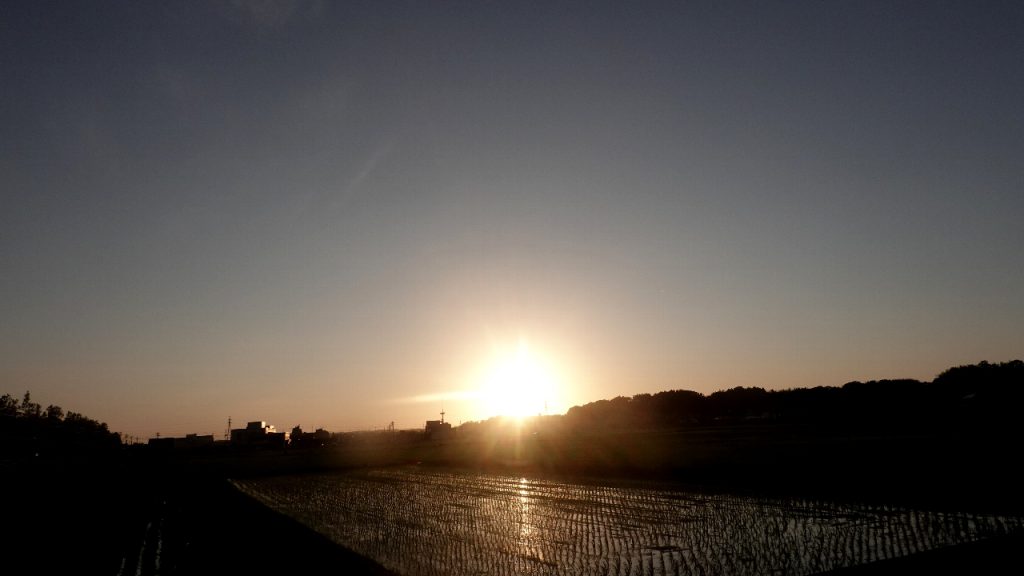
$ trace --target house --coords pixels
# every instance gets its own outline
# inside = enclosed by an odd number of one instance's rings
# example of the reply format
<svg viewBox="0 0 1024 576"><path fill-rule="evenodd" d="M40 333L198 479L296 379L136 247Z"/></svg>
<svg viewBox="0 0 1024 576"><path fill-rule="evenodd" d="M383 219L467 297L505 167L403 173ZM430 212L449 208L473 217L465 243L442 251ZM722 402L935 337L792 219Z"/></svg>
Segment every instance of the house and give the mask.
<svg viewBox="0 0 1024 576"><path fill-rule="evenodd" d="M255 447L263 447L284 448L288 440L288 434L284 432L277 432L274 426L269 424L264 421L248 422L245 428L236 429L232 429L230 435L232 446L244 447L248 446Z"/></svg>

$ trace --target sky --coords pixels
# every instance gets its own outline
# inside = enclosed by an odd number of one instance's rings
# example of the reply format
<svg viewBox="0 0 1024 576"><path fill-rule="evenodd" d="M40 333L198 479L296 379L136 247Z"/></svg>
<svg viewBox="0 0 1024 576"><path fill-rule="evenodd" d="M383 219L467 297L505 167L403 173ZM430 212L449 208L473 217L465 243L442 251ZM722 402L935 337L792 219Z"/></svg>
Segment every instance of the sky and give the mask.
<svg viewBox="0 0 1024 576"><path fill-rule="evenodd" d="M417 427L443 410L453 424L493 416L519 393L538 382L514 382L516 374L541 374L544 409L553 414L593 400L673 389L711 392L742 385L778 389L902 377L929 380L951 365L1024 358L1024 6L1018 2L294 2L3 2L0 15L0 391L86 414L129 436L223 434L228 420L340 430Z"/></svg>

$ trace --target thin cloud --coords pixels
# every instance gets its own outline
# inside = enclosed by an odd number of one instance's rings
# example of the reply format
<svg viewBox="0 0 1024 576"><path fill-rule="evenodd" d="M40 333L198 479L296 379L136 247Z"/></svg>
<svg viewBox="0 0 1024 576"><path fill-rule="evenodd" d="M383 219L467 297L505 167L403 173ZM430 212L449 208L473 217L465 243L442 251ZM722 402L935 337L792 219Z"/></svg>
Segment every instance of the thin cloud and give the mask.
<svg viewBox="0 0 1024 576"><path fill-rule="evenodd" d="M303 216L310 213L318 214L328 210L333 211L343 210L355 200L364 182L382 165L386 162L391 153L392 147L389 143L375 148L354 173L349 176L341 186L327 190L310 192L305 198L296 211L296 217Z"/></svg>
<svg viewBox="0 0 1024 576"><path fill-rule="evenodd" d="M458 390L454 391L447 391L430 393L395 399L394 402L401 404L412 404L427 403L445 401L471 400L479 398L480 394L478 391L468 390Z"/></svg>

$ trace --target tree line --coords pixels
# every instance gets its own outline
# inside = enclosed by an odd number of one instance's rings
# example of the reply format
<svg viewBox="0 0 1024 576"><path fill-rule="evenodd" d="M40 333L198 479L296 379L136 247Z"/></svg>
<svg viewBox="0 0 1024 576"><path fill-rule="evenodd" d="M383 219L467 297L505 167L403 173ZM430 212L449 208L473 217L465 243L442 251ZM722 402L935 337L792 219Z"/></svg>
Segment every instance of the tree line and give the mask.
<svg viewBox="0 0 1024 576"><path fill-rule="evenodd" d="M58 405L48 405L44 410L41 405L33 401L27 390L20 401L10 394L0 395L0 461L16 462L39 459L46 460L69 457L89 456L121 446L120 435L109 431L106 423L99 422L74 411L65 411Z"/></svg>
<svg viewBox="0 0 1024 576"><path fill-rule="evenodd" d="M707 395L689 390L673 390L598 401L571 408L564 417L564 424L574 429L636 429L667 428L755 421L801 424L844 425L877 425L894 426L951 423L976 424L1011 423L1017 420L1024 398L1024 361L1014 360L1002 363L983 362L948 369L929 382L907 379L850 382L842 386L825 386L779 390L767 390L761 387L737 387Z"/></svg>

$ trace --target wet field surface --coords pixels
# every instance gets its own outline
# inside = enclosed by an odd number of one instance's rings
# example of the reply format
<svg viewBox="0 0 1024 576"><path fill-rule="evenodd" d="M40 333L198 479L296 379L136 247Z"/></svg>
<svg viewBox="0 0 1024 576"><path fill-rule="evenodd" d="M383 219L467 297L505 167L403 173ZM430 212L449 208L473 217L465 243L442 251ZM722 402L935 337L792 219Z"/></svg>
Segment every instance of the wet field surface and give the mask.
<svg viewBox="0 0 1024 576"><path fill-rule="evenodd" d="M1024 518L808 500L710 494L638 485L596 485L508 475L471 473L411 466L354 472L288 476L234 481L235 487L272 509L299 522L341 546L403 575L480 574L611 574L616 575L815 574L1013 534L1024 528Z"/></svg>

